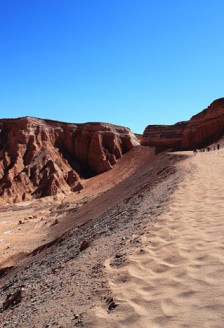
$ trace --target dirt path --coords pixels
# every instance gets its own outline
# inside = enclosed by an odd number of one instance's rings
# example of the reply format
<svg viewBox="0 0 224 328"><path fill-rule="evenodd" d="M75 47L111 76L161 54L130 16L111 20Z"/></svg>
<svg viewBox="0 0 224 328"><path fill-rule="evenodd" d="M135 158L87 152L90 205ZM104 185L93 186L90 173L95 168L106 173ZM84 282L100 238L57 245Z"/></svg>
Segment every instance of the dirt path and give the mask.
<svg viewBox="0 0 224 328"><path fill-rule="evenodd" d="M95 311L95 327L136 327L140 328L167 327L223 327L224 317L223 307L224 303L224 187L223 179L224 173L224 150L218 152L202 153L198 154L194 157L190 157L182 163L189 172L171 198L167 212L163 213L153 226L149 227L142 238L140 247L131 250L127 263L121 267L115 268L111 266L111 258L105 262L112 292L118 307L111 313L106 312L103 307L98 307Z"/></svg>

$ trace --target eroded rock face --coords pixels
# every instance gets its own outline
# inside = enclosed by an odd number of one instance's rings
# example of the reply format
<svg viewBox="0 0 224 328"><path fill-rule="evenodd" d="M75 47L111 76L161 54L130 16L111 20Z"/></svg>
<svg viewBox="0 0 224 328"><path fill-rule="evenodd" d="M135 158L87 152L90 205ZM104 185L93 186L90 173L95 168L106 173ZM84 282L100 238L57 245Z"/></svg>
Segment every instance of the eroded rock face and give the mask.
<svg viewBox="0 0 224 328"><path fill-rule="evenodd" d="M14 119L4 119L0 120L0 203L10 203L63 193L66 194L73 191L79 191L82 187L81 179L104 172L112 168L112 167L120 157L138 143L137 138L131 133L129 129L104 123L72 124L40 119L29 117Z"/></svg>
<svg viewBox="0 0 224 328"><path fill-rule="evenodd" d="M141 142L142 145L151 146L162 148L169 148L178 149L182 147L183 132L187 125L187 122L181 122L174 125L150 125L145 129Z"/></svg>
<svg viewBox="0 0 224 328"><path fill-rule="evenodd" d="M197 148L204 147L213 142L217 140L220 136L224 134L224 97L216 100L207 108L198 114L192 117L189 121L185 122L181 122L174 125L151 125L147 126L143 134L141 141L141 145L153 146L166 149L171 148L175 150L185 150Z"/></svg>
<svg viewBox="0 0 224 328"><path fill-rule="evenodd" d="M199 147L203 147L215 141L224 134L224 97L216 100L207 108L198 114L192 117L188 123L187 127L184 131L183 135L182 146L184 148L191 149Z"/></svg>

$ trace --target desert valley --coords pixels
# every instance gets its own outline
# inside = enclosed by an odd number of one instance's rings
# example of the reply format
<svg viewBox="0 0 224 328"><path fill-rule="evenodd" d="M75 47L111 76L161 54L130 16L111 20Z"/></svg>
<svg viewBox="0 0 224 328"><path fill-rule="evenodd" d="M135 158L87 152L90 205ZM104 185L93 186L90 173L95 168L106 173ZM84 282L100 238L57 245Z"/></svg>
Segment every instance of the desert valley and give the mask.
<svg viewBox="0 0 224 328"><path fill-rule="evenodd" d="M142 135L135 134L128 128L106 123L87 123L83 124L67 123L28 117L0 120L0 326L5 328L56 327L114 328L201 327L223 327L224 317L224 246L223 203L224 187L223 181L224 167L224 98L220 98L188 121L170 125L147 125Z"/></svg>

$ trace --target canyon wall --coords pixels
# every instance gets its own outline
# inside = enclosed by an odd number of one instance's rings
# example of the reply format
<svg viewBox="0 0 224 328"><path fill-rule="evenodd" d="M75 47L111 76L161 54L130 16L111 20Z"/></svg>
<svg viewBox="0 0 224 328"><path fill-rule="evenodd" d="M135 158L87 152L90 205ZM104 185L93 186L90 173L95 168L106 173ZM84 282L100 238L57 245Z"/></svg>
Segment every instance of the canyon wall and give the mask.
<svg viewBox="0 0 224 328"><path fill-rule="evenodd" d="M147 146L153 146L161 149L166 149L170 148L174 150L191 150L195 148L199 148L204 147L215 141L224 134L224 97L216 100L207 108L198 114L192 117L189 121L183 122L178 123L173 125L148 125L144 132L141 140L141 144Z"/></svg>
<svg viewBox="0 0 224 328"><path fill-rule="evenodd" d="M72 192L82 190L82 178L87 178L104 172L111 169L112 167L122 155L129 151L134 145L138 144L138 140L131 131L127 128L104 123L73 124L27 117L15 119L4 119L0 120L0 204L17 202L42 197L55 195L59 193L66 194Z"/></svg>

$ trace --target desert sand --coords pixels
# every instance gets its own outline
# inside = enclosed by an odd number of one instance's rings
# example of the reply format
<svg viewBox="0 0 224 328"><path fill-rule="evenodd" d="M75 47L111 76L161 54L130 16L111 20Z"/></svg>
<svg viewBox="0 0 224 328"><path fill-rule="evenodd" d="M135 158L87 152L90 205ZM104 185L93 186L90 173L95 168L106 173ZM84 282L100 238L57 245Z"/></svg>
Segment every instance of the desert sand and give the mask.
<svg viewBox="0 0 224 328"><path fill-rule="evenodd" d="M149 221L154 221L162 213L170 196L175 189L181 175L174 168L175 163L184 157L176 155L164 153L154 156L154 149L139 146L134 148L121 159L113 170L85 182L89 185L78 194L62 200L61 204L52 206L49 199L44 203L25 204L24 208L14 212L7 219L14 237L10 241L9 249L3 248L4 256L14 252L21 252L29 248L30 256L19 262L9 257L2 265L0 284L0 321L5 328L20 327L26 328L35 327L88 327L89 312L100 304L106 309L108 308L107 299L113 297L107 278L105 263L107 259L112 257L114 267L125 262L132 245L138 245L140 237ZM40 249L32 251L33 244L31 237L29 245L20 243L15 230L21 226L20 232L26 240L26 230L29 226L28 236L33 232L34 246L39 242L39 246L51 242ZM21 291L22 297L19 303L8 308L3 307L7 297ZM36 217L25 223L18 226L17 214L21 211L27 216L32 207ZM87 241L87 249L80 251L83 241ZM52 227L51 223L54 218L58 218L58 223ZM96 327L95 317L90 321L90 325ZM5 275L6 266L14 267ZM43 243L41 232L45 234ZM38 241L38 232L41 237ZM40 220L43 213L43 221Z"/></svg>
<svg viewBox="0 0 224 328"><path fill-rule="evenodd" d="M140 247L129 249L130 254L126 262L122 267L116 268L111 266L111 259L107 259L105 263L110 286L114 296L114 300L118 305L112 313L108 313L102 305L97 307L90 320L95 320L93 327L136 327L140 328L167 327L223 327L224 319L223 307L224 303L224 188L223 180L224 170L224 150L196 154L179 163L179 169L184 169L187 173L170 199L166 210L154 223L147 226L142 237Z"/></svg>
<svg viewBox="0 0 224 328"><path fill-rule="evenodd" d="M52 204L43 204L36 209L37 218L29 218L30 222L19 225L26 237L26 224L33 234L35 244L43 244L43 235L46 243L63 234L63 238L58 240L50 246L26 258L0 280L0 303L4 304L6 296L20 290L23 292L21 302L15 306L0 311L0 326L7 328L52 327L116 328L131 327L147 328L160 327L223 327L224 317L223 311L224 297L224 265L223 188L222 177L223 173L224 150L199 153L195 155L191 152L165 153L154 156L151 148L137 147L122 158L112 171L86 181L87 187L73 198L66 198L52 208ZM32 243L23 247L16 235L13 225L6 228L14 232L14 238L7 239L13 252L32 251ZM34 204L19 210L27 217ZM80 246L86 240L90 242L84 251L80 251ZM48 224L41 227L41 212ZM50 224L56 217L59 222L55 226ZM6 256L11 249L2 249ZM12 222L13 216L9 216L8 221ZM6 233L2 238L9 238ZM15 226L18 228L18 217Z"/></svg>
<svg viewBox="0 0 224 328"><path fill-rule="evenodd" d="M134 173L147 163L151 161L154 156L154 149L145 147L135 147L122 158L118 162L114 169L89 179L82 181L84 188L81 192L71 194L67 196L59 193L57 196L51 197L51 196L40 199L17 203L13 205L2 206L0 210L0 268L14 265L18 259L31 252L36 248L53 240L64 233L69 229L73 229L89 220L91 212L91 219L109 208L120 199L119 191L111 197L106 196L103 202L100 197L97 204L92 204L93 200L115 187L123 181L134 175ZM127 187L123 194L129 193L129 188ZM57 219L57 224L54 223Z"/></svg>

